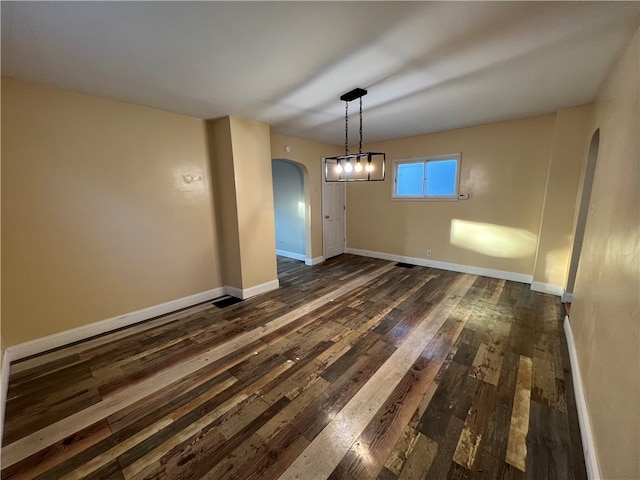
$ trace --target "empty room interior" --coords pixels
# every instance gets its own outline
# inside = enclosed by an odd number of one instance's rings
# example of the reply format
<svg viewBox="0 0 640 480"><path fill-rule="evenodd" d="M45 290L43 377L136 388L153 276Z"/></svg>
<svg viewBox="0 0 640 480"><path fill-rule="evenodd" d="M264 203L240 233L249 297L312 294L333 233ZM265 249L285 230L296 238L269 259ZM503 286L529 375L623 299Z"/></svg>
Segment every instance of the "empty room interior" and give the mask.
<svg viewBox="0 0 640 480"><path fill-rule="evenodd" d="M640 480L640 2L270 2L1 2L1 439L0 470L2 479L423 479Z"/></svg>

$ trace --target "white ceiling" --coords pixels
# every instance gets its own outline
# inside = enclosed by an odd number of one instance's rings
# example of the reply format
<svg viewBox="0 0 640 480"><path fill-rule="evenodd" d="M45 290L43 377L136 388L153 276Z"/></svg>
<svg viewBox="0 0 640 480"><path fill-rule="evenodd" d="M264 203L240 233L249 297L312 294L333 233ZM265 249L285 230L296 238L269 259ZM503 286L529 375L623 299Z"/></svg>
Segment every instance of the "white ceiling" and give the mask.
<svg viewBox="0 0 640 480"><path fill-rule="evenodd" d="M640 2L106 2L1 2L2 74L202 118L234 115L270 123L274 132L342 145L344 132L344 104L338 96L358 86L370 90L364 101L364 141L382 140L555 112L558 108L590 102L638 26ZM357 116L352 117L352 143L356 141ZM354 101L349 110L355 114L358 106Z"/></svg>

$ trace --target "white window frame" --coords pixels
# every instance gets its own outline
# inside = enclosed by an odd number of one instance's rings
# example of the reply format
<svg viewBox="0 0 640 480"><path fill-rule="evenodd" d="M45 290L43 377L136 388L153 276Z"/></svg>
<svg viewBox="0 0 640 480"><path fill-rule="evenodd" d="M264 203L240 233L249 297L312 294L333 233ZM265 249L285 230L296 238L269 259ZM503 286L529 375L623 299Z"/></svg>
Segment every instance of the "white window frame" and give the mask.
<svg viewBox="0 0 640 480"><path fill-rule="evenodd" d="M392 197L393 200L427 201L458 201L461 164L461 153L454 153L450 154L435 155L406 159L397 159L393 161L393 166ZM402 164L419 163L425 163L423 183L423 192L426 188L426 164L431 161L456 160L457 164L454 193L451 195L427 195L426 193L422 195L397 195L397 187L398 165Z"/></svg>

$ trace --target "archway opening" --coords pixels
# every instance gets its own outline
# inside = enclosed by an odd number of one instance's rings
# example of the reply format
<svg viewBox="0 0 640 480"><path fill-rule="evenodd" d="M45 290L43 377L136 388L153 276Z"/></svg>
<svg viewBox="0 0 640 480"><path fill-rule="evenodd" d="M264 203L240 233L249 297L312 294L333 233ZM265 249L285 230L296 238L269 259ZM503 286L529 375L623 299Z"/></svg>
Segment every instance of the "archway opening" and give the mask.
<svg viewBox="0 0 640 480"><path fill-rule="evenodd" d="M307 262L311 258L310 235L310 199L307 170L305 166L294 161L286 159L272 159L272 168L276 245L276 254L283 257L291 258Z"/></svg>
<svg viewBox="0 0 640 480"><path fill-rule="evenodd" d="M599 129L597 129L592 136L589 148L586 167L582 185L579 208L576 224L568 275L566 288L565 289L566 293L563 300L570 302L572 300L582 247L587 220L591 195L598 154L599 144Z"/></svg>

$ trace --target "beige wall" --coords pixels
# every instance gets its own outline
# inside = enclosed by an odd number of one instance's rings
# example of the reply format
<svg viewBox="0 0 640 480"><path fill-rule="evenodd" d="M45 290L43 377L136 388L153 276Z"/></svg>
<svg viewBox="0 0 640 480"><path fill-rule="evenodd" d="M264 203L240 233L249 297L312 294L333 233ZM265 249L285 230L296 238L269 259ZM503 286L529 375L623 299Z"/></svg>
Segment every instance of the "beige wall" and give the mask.
<svg viewBox="0 0 640 480"><path fill-rule="evenodd" d="M226 285L242 288L241 258L238 221L238 209L234 176L233 151L231 136L231 125L230 116L207 122L208 126L212 180L214 186L215 196L216 217L218 221L216 225L216 233L219 240L221 265L223 278Z"/></svg>
<svg viewBox="0 0 640 480"><path fill-rule="evenodd" d="M2 289L2 268L1 253L0 256L0 379L4 378L2 370L2 367L4 363L4 358L5 348L4 339L2 336L2 297L1 293ZM2 430L4 421L4 402L0 398L0 408L2 408L2 412L0 412L0 434ZM0 217L1 217L1 196L2 187L1 189L2 170L1 166L2 162L2 155L0 155ZM2 243L2 223L0 218L0 252L2 251L1 245ZM0 154L2 150L2 135L0 131ZM1 112L2 101L1 94L0 97L0 110ZM1 83L0 85L0 93L1 91ZM0 128L1 126L1 118L0 120Z"/></svg>
<svg viewBox="0 0 640 480"><path fill-rule="evenodd" d="M640 87L639 56L639 31L635 36L610 76L595 105L594 122L589 134L600 128L600 143L582 252L578 269L571 312L571 321L602 479L640 479L640 382L639 378L640 360L640 246L639 131L639 93Z"/></svg>
<svg viewBox="0 0 640 480"><path fill-rule="evenodd" d="M207 141L204 121L197 119L25 82L2 79L2 340L8 346L208 290L222 285L217 250L209 182ZM201 180L186 184L183 175L201 175Z"/></svg>
<svg viewBox="0 0 640 480"><path fill-rule="evenodd" d="M310 219L310 237L306 241L310 243L306 254L312 258L322 257L323 253L323 244L322 193L322 157L339 155L344 151L338 146L309 141L281 135L271 134L271 158L276 159L284 159L296 162L304 168L305 178L305 194L308 198L307 214ZM292 148L290 152L285 151L286 144Z"/></svg>
<svg viewBox="0 0 640 480"><path fill-rule="evenodd" d="M230 119L236 194L242 279L242 288L257 286L277 279L273 193L269 126L263 123L232 117Z"/></svg>
<svg viewBox="0 0 640 480"><path fill-rule="evenodd" d="M225 283L229 286L240 289L246 289L277 280L275 233L269 126L262 123L234 117L225 117L209 122L210 141L212 145L212 167L215 178L216 202L219 207L219 219L218 232L222 241Z"/></svg>
<svg viewBox="0 0 640 480"><path fill-rule="evenodd" d="M387 156L387 173L385 182L349 184L347 188L347 239L348 247L426 259L426 249L432 250L432 260L487 268L532 275L544 196L547 171L556 116L549 115L516 121L419 136L367 145L366 150L386 152ZM461 152L460 192L470 193L469 200L453 202L391 200L393 160Z"/></svg>
<svg viewBox="0 0 640 480"><path fill-rule="evenodd" d="M575 210L574 206L580 184L580 173L586 153L584 139L586 137L591 119L592 105L573 107L557 111L547 177L542 220L539 233L539 240L533 277L533 281L564 288L566 284L573 238L572 232Z"/></svg>

